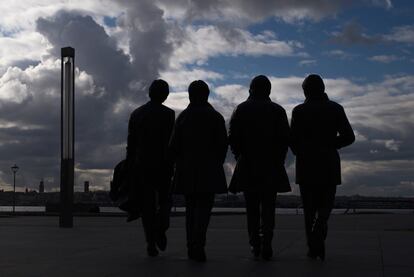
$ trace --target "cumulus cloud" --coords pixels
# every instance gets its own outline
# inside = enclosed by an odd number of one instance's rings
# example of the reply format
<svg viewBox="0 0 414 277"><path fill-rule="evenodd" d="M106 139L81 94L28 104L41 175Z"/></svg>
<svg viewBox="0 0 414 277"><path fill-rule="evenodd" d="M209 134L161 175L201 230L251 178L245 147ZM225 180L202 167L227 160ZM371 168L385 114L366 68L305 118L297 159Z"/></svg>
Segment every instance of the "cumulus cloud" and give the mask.
<svg viewBox="0 0 414 277"><path fill-rule="evenodd" d="M354 145L341 151L343 159L344 186L338 191L342 194L387 195L414 195L412 188L400 182L414 179L412 168L414 152L414 148L411 142L414 138L413 126L414 118L414 94L412 93L414 84L414 76L388 76L383 81L365 84L359 84L345 78L325 78L326 90L330 98L343 105L356 132L356 141ZM270 77L272 84L272 100L282 105L286 110L289 118L294 106L300 103L304 100L301 84L303 77L293 76L289 77ZM215 97L212 101L213 105L228 119L237 104L248 98L248 87L237 85L226 85L215 88ZM287 160L287 166L292 167L292 160ZM294 180L293 169L289 177ZM387 193L390 186L394 188Z"/></svg>
<svg viewBox="0 0 414 277"><path fill-rule="evenodd" d="M7 162L14 161L21 166L21 175L24 171L29 180L40 180L43 176L58 182L60 94L60 47L70 45L76 48L75 62L77 66L76 75L76 178L79 183L85 176L95 176L97 181L101 182L103 174L109 170L124 155L127 121L131 110L146 99L146 87L167 65L171 47L166 37L167 31L162 11L150 1L121 1L126 12L120 17L122 30L130 37L128 54L119 49L117 43L93 17L81 11L71 11L61 10L50 16L36 20L36 29L49 46L46 54L40 57L41 61L38 65L23 69L10 66L0 79L0 104L2 108L0 117L4 122L0 139L3 167ZM22 128L22 126L42 126L39 128ZM109 183L109 175L105 174L106 182ZM19 153L15 158L12 153ZM88 175L84 171L91 170Z"/></svg>
<svg viewBox="0 0 414 277"><path fill-rule="evenodd" d="M304 46L296 41L286 41L278 40L275 33L271 31L264 31L260 34L254 35L248 31L237 28L227 28L211 25L199 26L195 27L190 25L185 28L183 33L184 39L180 39L171 57L171 65L174 69L178 68L184 64L191 64L195 63L202 66L209 58L219 56L235 56L239 55L256 56L268 55L269 56L282 56L304 55L298 51Z"/></svg>
<svg viewBox="0 0 414 277"><path fill-rule="evenodd" d="M174 1L162 0L158 0L161 6L166 7L168 17L188 21L207 20L223 22L234 22L239 24L244 22L258 22L268 17L274 17L289 23L297 23L305 20L318 21L324 18L335 16L341 9L345 8L350 4L346 1L342 0L294 0L290 1L280 0L260 0L256 1L242 0L180 0ZM382 6L386 8L392 7L391 1L387 0L366 0L365 3L371 5Z"/></svg>
<svg viewBox="0 0 414 277"><path fill-rule="evenodd" d="M192 81L202 79L208 83L211 81L220 80L224 78L222 74L212 71L201 69L203 68L195 68L191 69L171 70L161 72L161 76L159 76L170 84L170 90L179 91L186 90Z"/></svg>
<svg viewBox="0 0 414 277"><path fill-rule="evenodd" d="M18 186L37 187L39 179L45 178L48 190L57 189L59 180L60 68L60 47L70 45L76 47L76 182L79 186L86 180L91 180L91 187L107 189L112 167L124 156L127 122L130 112L147 99L146 90L149 82L160 76L170 83L172 92L165 103L177 111L184 109L188 103L187 85L194 79L205 79L211 87L211 102L228 120L235 106L248 97L247 84L237 82L237 77L209 68L208 63L213 58L247 56L251 58L264 56L296 58L295 63L312 64L315 59L309 58L304 45L299 41L279 37L276 31L253 31L245 26L270 18L289 23L302 23L307 20L316 21L333 16L346 6L345 1L243 1L189 1L185 0L167 1L162 0L82 1L29 1L0 2L2 13L0 20L0 114L0 180L3 188L8 188L11 181L10 166L16 162L21 168L18 174ZM411 194L414 177L411 171L414 150L410 143L414 138L412 122L414 122L413 107L414 76L406 74L387 76L381 81L360 83L347 78L325 78L327 92L331 98L343 104L357 133L357 142L351 147L342 151L344 159L344 186L339 190L344 194L360 193L382 195L402 193ZM410 44L411 26L394 27L387 35L378 36L368 34L356 22L351 22L340 32L334 34L336 42L343 43L373 44L379 41L393 41ZM294 106L304 101L301 86L304 76L269 76L272 83L272 99L285 107L289 117ZM353 54L337 49L324 54L343 59L350 59ZM366 0L365 4L392 8L391 1L374 1ZM229 157L226 163L226 172L230 175L235 162ZM286 164L293 182L293 161L290 157ZM107 25L108 16L115 23Z"/></svg>
<svg viewBox="0 0 414 277"><path fill-rule="evenodd" d="M176 1L165 1L158 1L169 10L168 16L185 20L200 20L231 21L235 22L246 21L255 22L263 20L264 17L276 17L288 22L295 22L301 20L312 20L316 21L328 16L334 15L345 2L341 0L330 1L324 0L302 1L301 0L289 1L278 0L274 1L264 0L257 1L239 0L234 1L226 0L222 1L212 0L205 1L199 0L194 0L188 1L184 0Z"/></svg>

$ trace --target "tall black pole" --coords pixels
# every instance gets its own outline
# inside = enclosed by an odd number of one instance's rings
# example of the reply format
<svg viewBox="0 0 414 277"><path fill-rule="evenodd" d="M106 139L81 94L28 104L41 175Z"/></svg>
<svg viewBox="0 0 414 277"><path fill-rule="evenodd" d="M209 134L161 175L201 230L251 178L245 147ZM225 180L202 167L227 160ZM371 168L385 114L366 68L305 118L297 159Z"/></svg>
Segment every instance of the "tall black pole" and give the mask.
<svg viewBox="0 0 414 277"><path fill-rule="evenodd" d="M15 187L15 183L16 185L15 180L15 178L16 172L13 172L13 185L14 183L13 188L14 186L13 193L13 213L15 213L15 192L16 194Z"/></svg>
<svg viewBox="0 0 414 277"><path fill-rule="evenodd" d="M73 202L74 180L74 73L75 65L74 67L75 50L71 47L66 47L61 49L61 163L60 186L60 211L59 226L63 228L69 228L73 227Z"/></svg>

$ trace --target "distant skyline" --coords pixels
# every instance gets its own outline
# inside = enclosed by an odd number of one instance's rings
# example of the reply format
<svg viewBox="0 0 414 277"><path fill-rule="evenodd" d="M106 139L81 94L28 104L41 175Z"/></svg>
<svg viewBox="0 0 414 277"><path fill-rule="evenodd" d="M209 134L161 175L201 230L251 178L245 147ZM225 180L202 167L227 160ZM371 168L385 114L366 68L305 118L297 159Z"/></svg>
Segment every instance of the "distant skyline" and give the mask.
<svg viewBox="0 0 414 277"><path fill-rule="evenodd" d="M356 132L356 143L342 151L343 185L338 188L338 195L414 196L414 1L367 0L357 1L331 0L290 1L278 0L222 0L189 1L185 0L99 1L86 0L60 1L23 1L1 1L0 34L0 189L12 190L13 178L10 168L15 162L20 168L17 174L16 184L19 191L38 188L40 180L44 178L46 191L58 189L60 160L60 47L71 46L76 49L76 189L82 190L84 181L90 181L91 190L108 189L113 167L124 157L129 115L136 107L147 101L147 86L154 78L164 78L170 85L171 93L165 104L175 109L177 114L188 104L186 88L194 79L202 79L210 84L212 105L228 120L235 106L247 98L249 81L256 75L265 73L272 81L272 99L284 107L290 120L292 108L304 100L300 84L308 73L319 73L325 80L327 93L331 99L343 105ZM291 183L294 183L294 159L290 153L286 163ZM229 150L226 165L227 175L231 175L234 162ZM297 186L293 185L293 193L298 194Z"/></svg>

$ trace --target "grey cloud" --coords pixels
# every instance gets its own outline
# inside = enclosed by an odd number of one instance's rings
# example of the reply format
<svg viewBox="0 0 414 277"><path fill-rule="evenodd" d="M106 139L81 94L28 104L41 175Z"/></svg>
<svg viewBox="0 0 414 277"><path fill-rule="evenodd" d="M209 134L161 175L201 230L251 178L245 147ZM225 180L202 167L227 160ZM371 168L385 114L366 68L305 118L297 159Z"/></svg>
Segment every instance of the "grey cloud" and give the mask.
<svg viewBox="0 0 414 277"><path fill-rule="evenodd" d="M76 161L76 183L83 183L84 178L90 178L93 185L104 185L109 182L110 169L124 156L129 113L139 104L146 100L146 87L168 63L168 59L172 48L167 40L167 27L162 16L162 11L149 1L121 1L126 12L122 17L122 30L130 37L128 54L118 49L116 43L92 17L78 11L59 11L54 16L38 19L36 28L49 42L52 46L49 53L39 65L21 70L15 67L8 74L16 74L9 80L3 75L3 80L16 83L28 90L22 92L22 101L18 103L2 98L0 102L0 142L1 168L9 168L8 162L17 163L21 168L19 175L26 177L17 185L36 188L39 179L46 178L49 188L59 185L60 102L60 65L57 60L60 56L60 48L69 45L76 48L75 63L79 69L76 73L76 128L75 133L76 147L75 151ZM3 182L10 183L11 177L6 171L1 177ZM21 126L38 126L38 128L21 128Z"/></svg>
<svg viewBox="0 0 414 277"><path fill-rule="evenodd" d="M201 0L184 1L170 1L160 0L159 2L168 7L181 9L184 10L185 20L195 21L200 20L208 20L231 21L238 22L246 20L251 21L260 21L268 17L277 17L289 22L306 19L317 20L327 16L334 15L345 2L341 0L330 1L326 0L315 0L311 1L295 0L291 1L279 0L261 0L257 1L239 0L234 1L226 0L222 1L214 0L205 1Z"/></svg>
<svg viewBox="0 0 414 277"><path fill-rule="evenodd" d="M382 40L381 36L373 35L368 35L363 32L363 28L360 24L355 21L350 21L352 22L347 23L340 32L335 32L330 40L331 42L350 45L355 44L362 44L369 45L381 42Z"/></svg>
<svg viewBox="0 0 414 277"><path fill-rule="evenodd" d="M12 62L12 63L9 65L13 67L14 66L23 69L23 70L30 66L34 66L38 65L41 61L28 59L22 59L24 60L20 60Z"/></svg>
<svg viewBox="0 0 414 277"><path fill-rule="evenodd" d="M36 25L37 31L44 35L53 46L50 52L54 57L60 57L60 48L67 46L73 46L76 50L75 60L77 66L82 70L84 70L94 77L95 82L103 86L113 95L114 91L118 90L125 91L131 78L132 70L131 72L128 56L121 51L116 49L116 42L107 35L103 27L97 24L91 16L78 14L73 12L61 11L51 18L39 18Z"/></svg>
<svg viewBox="0 0 414 277"><path fill-rule="evenodd" d="M361 85L345 79L325 79L329 96L344 106L353 127L357 134L357 141L349 147L340 150L343 162L344 184L337 192L341 194L388 195L414 195L412 184L414 177L413 167L414 147L413 143L414 139L413 116L414 96L413 92L414 76L409 75L405 76L388 76L383 81ZM272 77L272 99L286 108L289 117L293 106L301 102L302 94L300 86L302 79L297 77L278 78ZM247 97L248 88L238 85L227 85L215 88L216 97L212 100L213 105L228 118L235 106ZM286 164L290 169L290 181L294 181L293 157L289 155Z"/></svg>
<svg viewBox="0 0 414 277"><path fill-rule="evenodd" d="M409 25L397 26L393 27L390 31L372 35L364 33L364 27L354 20L344 25L341 31L333 33L329 41L335 43L349 45L355 44L370 45L380 43L395 42L407 44L409 45L414 43L414 25Z"/></svg>
<svg viewBox="0 0 414 277"><path fill-rule="evenodd" d="M161 0L156 1L171 10L180 10L180 16L184 15L184 20L190 21L211 20L223 22L234 22L238 24L245 24L248 22L254 22L261 21L269 17L275 17L290 23L306 20L318 21L326 17L333 16L350 5L349 1L341 0L263 0L254 1L246 0L177 0L175 1ZM364 4L369 5L381 6L389 9L392 5L389 0L364 0Z"/></svg>

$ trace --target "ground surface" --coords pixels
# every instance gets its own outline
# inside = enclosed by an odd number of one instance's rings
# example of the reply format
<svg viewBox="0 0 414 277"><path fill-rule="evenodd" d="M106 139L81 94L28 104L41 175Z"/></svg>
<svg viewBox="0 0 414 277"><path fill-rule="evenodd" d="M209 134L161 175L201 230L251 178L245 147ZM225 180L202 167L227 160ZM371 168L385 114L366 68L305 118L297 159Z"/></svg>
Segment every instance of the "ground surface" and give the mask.
<svg viewBox="0 0 414 277"><path fill-rule="evenodd" d="M378 276L414 276L414 214L396 215L389 214L371 215L351 214L349 215L333 215L330 224L330 231L327 242L327 257L325 262L309 261L306 257L306 253L302 219L302 215L278 215L275 239L273 244L276 255L271 262L256 261L250 257L245 226L245 217L241 215L213 216L208 234L207 250L208 260L204 265L186 260L184 217L172 217L171 228L168 234L169 242L167 251L157 258L146 258L144 238L140 222L126 224L123 217L87 217L75 218L75 227L71 229L58 229L58 217L33 216L29 217L0 217L0 276L176 276L333 276L337 277Z"/></svg>

